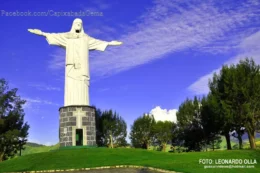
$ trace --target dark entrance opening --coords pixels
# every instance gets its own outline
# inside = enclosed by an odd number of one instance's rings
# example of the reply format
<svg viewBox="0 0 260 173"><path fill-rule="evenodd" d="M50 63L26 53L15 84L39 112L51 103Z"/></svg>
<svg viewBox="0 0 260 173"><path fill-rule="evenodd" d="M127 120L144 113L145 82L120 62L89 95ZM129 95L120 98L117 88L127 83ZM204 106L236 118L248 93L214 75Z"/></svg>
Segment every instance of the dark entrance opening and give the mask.
<svg viewBox="0 0 260 173"><path fill-rule="evenodd" d="M82 146L83 144L83 129L76 129L76 146Z"/></svg>

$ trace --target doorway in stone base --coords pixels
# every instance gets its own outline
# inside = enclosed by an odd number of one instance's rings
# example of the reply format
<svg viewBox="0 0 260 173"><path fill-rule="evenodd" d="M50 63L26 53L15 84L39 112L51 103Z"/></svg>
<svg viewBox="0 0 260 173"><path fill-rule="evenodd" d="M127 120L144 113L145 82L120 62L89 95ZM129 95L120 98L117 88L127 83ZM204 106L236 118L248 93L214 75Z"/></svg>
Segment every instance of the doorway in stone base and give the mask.
<svg viewBox="0 0 260 173"><path fill-rule="evenodd" d="M76 129L76 146L82 146L83 144L83 129Z"/></svg>

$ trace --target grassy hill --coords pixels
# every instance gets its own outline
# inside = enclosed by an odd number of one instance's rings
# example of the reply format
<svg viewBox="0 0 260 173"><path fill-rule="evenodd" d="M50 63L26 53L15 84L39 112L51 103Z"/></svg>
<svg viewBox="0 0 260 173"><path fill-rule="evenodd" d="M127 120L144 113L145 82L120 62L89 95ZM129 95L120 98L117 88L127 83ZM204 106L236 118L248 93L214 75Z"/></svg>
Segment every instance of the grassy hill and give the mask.
<svg viewBox="0 0 260 173"><path fill-rule="evenodd" d="M46 146L41 144L31 142L27 142L26 145L29 146L33 147L37 147Z"/></svg>
<svg viewBox="0 0 260 173"><path fill-rule="evenodd" d="M40 144L30 142L27 142L26 146L25 144L25 150L22 150L22 156L30 154L46 152L59 149L59 143L55 145L49 146L47 146ZM226 150L226 141L224 136L222 136L221 139L222 141L220 145L220 149L215 149L218 150ZM231 145L233 149L237 149L238 147L238 142L235 138L231 138ZM245 149L249 149L250 147L249 142L246 137L243 142L243 148ZM260 138L257 138L256 141L257 148L258 146L260 149ZM152 146L150 146L149 150L154 150L154 151L158 150L158 147ZM171 150L171 146L169 145L167 145L166 149L166 153L167 152ZM208 150L210 150L209 148Z"/></svg>
<svg viewBox="0 0 260 173"><path fill-rule="evenodd" d="M209 173L218 172L226 173L239 172L241 173L260 172L260 164L255 165L255 168L248 169L244 168L223 169L219 168L211 169L204 169L204 165L198 163L200 159L255 159L259 162L260 160L260 150L241 150L225 151L203 152L179 153L169 153L154 151L150 151L139 149L135 149L119 148L115 149L101 148L89 148L85 149L79 149L57 150L55 151L32 154L19 157L0 163L0 172L22 171L41 170L66 169L106 166L121 165L133 165L146 166L189 173L196 173L205 172Z"/></svg>
<svg viewBox="0 0 260 173"><path fill-rule="evenodd" d="M53 150L57 150L59 148L59 144L54 145L50 146L45 146L40 144L32 143L28 142L25 146L25 150L22 150L22 156L30 154L38 153L47 152Z"/></svg>

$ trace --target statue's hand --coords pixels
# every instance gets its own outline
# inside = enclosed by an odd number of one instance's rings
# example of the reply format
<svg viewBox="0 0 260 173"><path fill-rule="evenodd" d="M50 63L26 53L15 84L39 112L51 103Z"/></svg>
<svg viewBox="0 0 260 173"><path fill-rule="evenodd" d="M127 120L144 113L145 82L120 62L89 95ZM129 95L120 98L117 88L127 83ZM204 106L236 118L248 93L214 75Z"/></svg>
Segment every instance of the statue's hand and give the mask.
<svg viewBox="0 0 260 173"><path fill-rule="evenodd" d="M28 29L29 32L39 35L43 35L43 32L41 30L35 29Z"/></svg>
<svg viewBox="0 0 260 173"><path fill-rule="evenodd" d="M124 44L122 42L116 41L112 41L108 43L110 44L108 45L115 45L113 46Z"/></svg>

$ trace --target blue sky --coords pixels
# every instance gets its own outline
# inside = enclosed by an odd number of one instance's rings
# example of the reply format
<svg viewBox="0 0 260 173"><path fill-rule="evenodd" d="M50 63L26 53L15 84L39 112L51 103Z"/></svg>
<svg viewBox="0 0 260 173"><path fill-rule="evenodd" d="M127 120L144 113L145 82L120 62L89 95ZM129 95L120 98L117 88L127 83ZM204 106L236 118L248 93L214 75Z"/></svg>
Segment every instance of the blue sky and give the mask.
<svg viewBox="0 0 260 173"><path fill-rule="evenodd" d="M90 53L91 84L90 89L90 102L99 108L116 110L126 121L128 125L128 130L135 119L144 113L152 112L159 119L165 119L174 120L175 111L186 97L200 96L208 92L207 83L213 72L218 72L223 64L237 63L241 58L252 57L260 64L260 0L205 1L193 0L188 1L174 0L152 1L148 0L138 1L134 0L118 1L92 0L84 1L54 1L47 0L38 2L32 1L23 2L10 0L2 2L0 19L1 23L0 55L1 61L0 76L9 81L10 87L17 87L21 96L28 101L25 106L26 120L30 125L29 140L45 144L54 144L58 142L58 108L63 105L64 87L64 66L65 52L57 47L49 46L45 38L31 34L26 30L30 28L52 33L69 31L73 20L78 17L82 19L85 32L91 36L99 39L109 41L114 40L123 41L123 45L119 47L108 47L105 52L94 51ZM10 12L28 12L32 14L40 12L49 12L48 16L11 16ZM85 12L88 16L54 16L55 13L70 12Z"/></svg>

